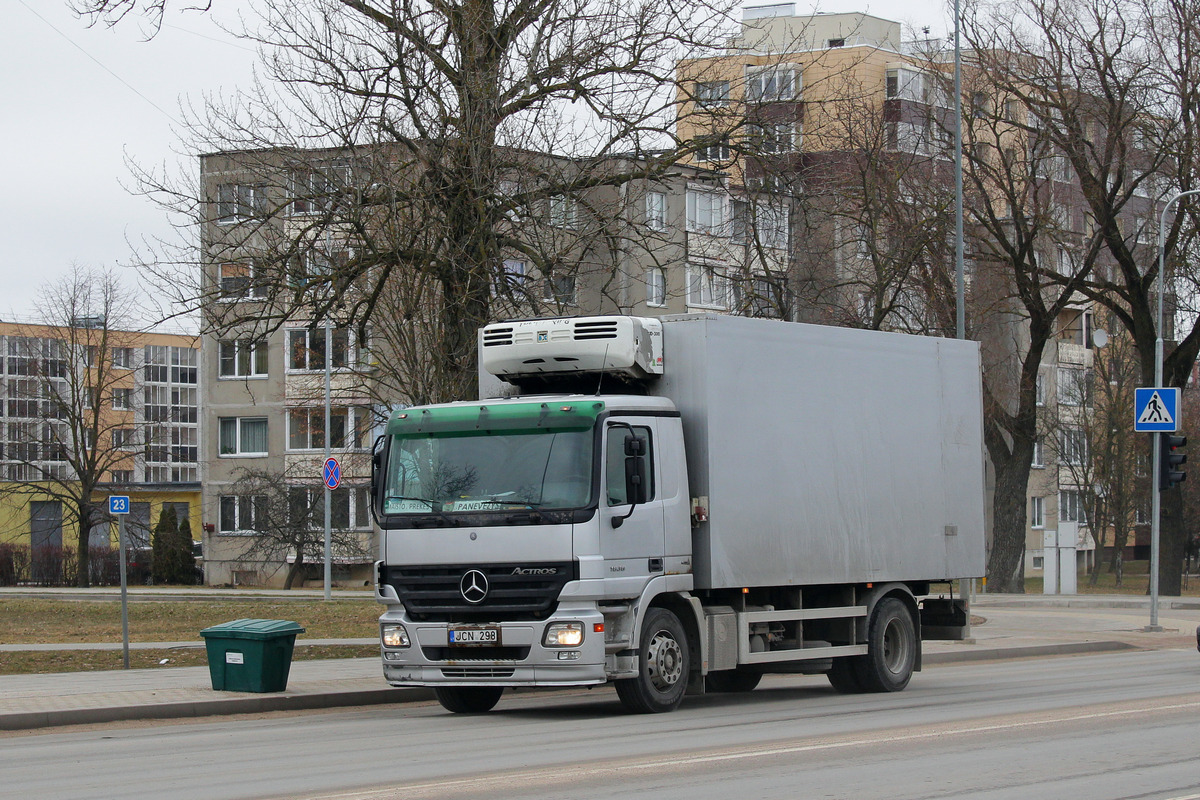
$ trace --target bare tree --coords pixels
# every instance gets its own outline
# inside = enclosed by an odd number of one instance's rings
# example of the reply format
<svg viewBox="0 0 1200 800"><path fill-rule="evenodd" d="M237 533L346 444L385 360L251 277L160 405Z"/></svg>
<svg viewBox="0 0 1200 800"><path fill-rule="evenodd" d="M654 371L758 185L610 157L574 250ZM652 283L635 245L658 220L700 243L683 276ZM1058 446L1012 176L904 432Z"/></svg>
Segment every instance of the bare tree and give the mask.
<svg viewBox="0 0 1200 800"><path fill-rule="evenodd" d="M302 580L307 566L323 563L324 543L324 488L318 485L301 485L285 474L245 468L222 497L222 530L242 529L255 535L242 537L240 547L235 547L232 558L237 562L270 565L288 563L283 589L291 589L297 580ZM334 557L360 560L369 554L360 533L349 526L350 488L342 488L332 493L331 512L331 545Z"/></svg>
<svg viewBox="0 0 1200 800"><path fill-rule="evenodd" d="M1139 352L1144 386L1153 383L1158 271L1155 246L1159 216L1167 199L1196 185L1200 67L1196 45L1200 12L1193 3L1147 0L1132 6L1112 0L1022 0L1016 3L987 5L966 24L966 35L1003 102L1012 102L1025 113L1013 123L1044 144L1045 151L1070 177L1070 184L1086 214L1073 226L1080 233L1064 248L1073 260L1071 270L1048 269L1054 260L1044 263L1041 276L1109 308L1129 332ZM1181 200L1170 219L1164 246L1169 272L1164 277L1172 324L1162 337L1176 342L1166 356L1164 374L1167 385L1183 386L1200 351L1200 317L1178 314L1197 297L1197 275L1192 267L1200 208L1191 197ZM1184 538L1181 530L1164 528L1160 583L1166 593L1177 593Z"/></svg>
<svg viewBox="0 0 1200 800"><path fill-rule="evenodd" d="M38 303L40 324L20 325L8 339L7 402L0 491L27 501L54 500L69 512L62 525L77 530L78 586L89 586L88 545L93 528L103 527L105 545L108 539L107 499L97 494L100 485L112 481L115 470L132 470L133 453L141 444L142 429L131 424L128 394L133 391L131 354L137 334L127 331L133 320L131 296L112 272L75 267L62 281L43 287Z"/></svg>
<svg viewBox="0 0 1200 800"><path fill-rule="evenodd" d="M187 307L206 308L205 322L218 331L249 324L268 329L290 319L333 320L364 333L372 321L396 316L394 283L420 287L422 315L434 315L427 337L450 383L418 394L444 399L469 393L475 381L475 330L488 321L495 285L503 282L505 258L523 258L544 289L541 300L564 305L576 275L612 270L614 239L635 247L639 240L614 227L613 195L620 187L669 175L698 144L675 141L674 60L720 43L732 5L625 4L614 0L464 0L427 6L376 0L270 0L253 6L256 16L239 35L263 51L262 82L233 100L209 103L192 118L190 146L204 157L204 184L139 172L145 190L201 229L201 270L189 255L156 250L148 265ZM80 8L108 21L133 11L162 13L161 1L87 0ZM255 303L216 303L235 286Z"/></svg>

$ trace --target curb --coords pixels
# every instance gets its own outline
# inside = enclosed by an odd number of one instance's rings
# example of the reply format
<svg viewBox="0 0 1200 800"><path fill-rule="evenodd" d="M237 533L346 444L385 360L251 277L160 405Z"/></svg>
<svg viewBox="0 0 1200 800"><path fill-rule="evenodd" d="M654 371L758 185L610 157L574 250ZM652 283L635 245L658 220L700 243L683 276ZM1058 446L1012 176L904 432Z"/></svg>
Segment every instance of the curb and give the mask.
<svg viewBox="0 0 1200 800"><path fill-rule="evenodd" d="M1075 655L1136 650L1142 649L1135 645L1119 641L1093 641L1023 646L999 649L957 652L943 652L923 654L922 659L923 664L935 665L999 660L1008 660L1065 655Z"/></svg>
<svg viewBox="0 0 1200 800"><path fill-rule="evenodd" d="M302 694L273 693L168 703L7 713L0 713L0 731L18 731L72 725L98 724L121 721L195 718L213 716L322 709L357 706L422 702L434 699L434 690L425 687L388 688L317 692ZM1121 641L1092 641L1026 646L973 651L927 653L922 658L924 665L940 665L1138 650L1137 646Z"/></svg>
<svg viewBox="0 0 1200 800"><path fill-rule="evenodd" d="M434 699L433 690L414 687L339 691L291 695L279 693L215 699L139 705L55 710L0 714L0 731L13 731L62 726L137 720L194 718L210 716L321 709L367 705L419 702Z"/></svg>

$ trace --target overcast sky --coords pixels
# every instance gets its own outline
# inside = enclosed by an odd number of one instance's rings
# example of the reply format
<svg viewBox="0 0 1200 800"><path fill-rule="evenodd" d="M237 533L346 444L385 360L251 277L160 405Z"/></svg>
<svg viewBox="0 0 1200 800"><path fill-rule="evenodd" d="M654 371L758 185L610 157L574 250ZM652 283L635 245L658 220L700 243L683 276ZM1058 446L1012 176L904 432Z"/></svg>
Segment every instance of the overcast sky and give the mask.
<svg viewBox="0 0 1200 800"><path fill-rule="evenodd" d="M255 57L249 47L224 33L208 16L192 13L169 15L157 36L146 41L148 30L131 17L115 28L89 27L69 11L66 0L11 0L0 5L0 30L5 31L5 47L0 50L0 144L6 160L0 202L3 233L0 237L0 319L34 319L37 288L64 275L73 264L116 268L131 261L131 246L148 237L174 236L168 217L148 199L134 194L127 158L145 165L182 164L196 170L195 153L184 153L177 122L181 103L200 104L206 94L229 93L249 80ZM818 9L827 12L861 11L903 22L915 29L928 25L935 36L948 31L943 3L938 0L826 0ZM214 0L214 13L229 18L246 0ZM128 284L148 293L152 287L139 287L134 271L128 270ZM813 8L802 0L796 6L800 14ZM746 5L766 5L768 0L753 0Z"/></svg>

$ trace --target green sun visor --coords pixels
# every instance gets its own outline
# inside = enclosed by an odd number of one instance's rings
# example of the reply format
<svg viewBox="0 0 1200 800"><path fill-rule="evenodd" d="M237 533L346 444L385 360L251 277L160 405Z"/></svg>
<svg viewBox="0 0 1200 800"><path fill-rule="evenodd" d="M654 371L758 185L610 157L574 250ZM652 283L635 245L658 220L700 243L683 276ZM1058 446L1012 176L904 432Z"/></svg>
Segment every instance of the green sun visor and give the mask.
<svg viewBox="0 0 1200 800"><path fill-rule="evenodd" d="M387 426L387 433L392 436L409 437L483 435L498 433L570 431L586 430L592 428L605 408L604 401L587 400L546 403L506 403L404 409L394 413Z"/></svg>

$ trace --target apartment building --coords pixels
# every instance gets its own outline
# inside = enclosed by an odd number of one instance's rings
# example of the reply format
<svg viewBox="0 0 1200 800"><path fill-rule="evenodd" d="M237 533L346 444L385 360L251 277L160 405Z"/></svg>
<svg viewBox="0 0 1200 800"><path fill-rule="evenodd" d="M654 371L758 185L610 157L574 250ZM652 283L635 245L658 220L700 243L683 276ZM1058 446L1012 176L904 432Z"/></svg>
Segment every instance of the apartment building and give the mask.
<svg viewBox="0 0 1200 800"><path fill-rule="evenodd" d="M946 305L947 285L936 283L937 271L953 263L953 219L944 212L953 184L953 98L947 78L950 68L940 41L906 40L899 23L860 13L795 15L792 3L745 9L741 30L719 55L679 63L679 134L697 143L694 163L724 174L731 196L773 197L792 204L791 246L784 258L784 276L795 292L795 319L953 336L953 304ZM1027 492L1026 574L1039 575L1046 562L1045 541L1060 527L1078 527L1079 564L1090 563L1097 545L1085 513L1092 486L1081 466L1089 458L1085 423L1092 411L1095 310L1089 299L1076 294L1054 323L1055 335L1041 362L1038 386L1040 433ZM1059 244L1036 257L1069 275L1089 223L1082 198L1063 159L1050 156L1036 170L1054 195L1050 207ZM992 96L967 82L963 112L979 129L965 144L983 154L1026 148L1025 127L1004 124L1030 113L1010 98ZM985 354L1008 371L1030 340L1016 312L980 327ZM998 308L1010 293L1007 285L976 279L975 258L986 258L980 231L966 231L968 300ZM1000 122L984 132L983 118ZM1146 207L1130 211L1146 217Z"/></svg>
<svg viewBox="0 0 1200 800"><path fill-rule="evenodd" d="M201 441L206 577L213 584L282 584L296 553L255 546L266 523L266 501L244 495L246 475L273 475L291 495L323 493L325 365L331 373L331 452L342 464L343 485L332 492L331 525L342 530L332 569L335 582L357 585L370 581L376 543L367 501L370 448L390 409L412 402L411 386L436 371L438 358L421 338L429 286L410 273L400 272L381 291L382 301L367 330L335 328L327 336L323 323L313 324L300 305L279 314L278 289L302 286L304 271L346 262L376 243L357 239L326 202L301 196L337 184L352 192L377 180L366 175L379 154L314 151L303 153L220 153L202 157L201 171L211 211L202 233L207 255L206 325L200 351L206 436ZM508 199L500 225L519 245L509 249L491 277L490 318L611 313L655 315L707 310L792 318L791 295L783 273L790 232L787 213L732 194L725 173L696 165L673 168L668 175L610 185L595 181L576 191L548 191L518 169L498 185L498 197ZM310 536L304 558L309 567L299 579L316 580L323 557ZM513 160L537 159L542 176L549 161L569 172L571 160L521 152ZM628 170L632 161L614 156L612 170ZM318 224L323 230L315 247L309 236Z"/></svg>
<svg viewBox="0 0 1200 800"><path fill-rule="evenodd" d="M149 547L150 532L164 507L173 507L178 520L190 520L194 538L199 539L200 480L198 446L201 439L199 349L195 336L104 329L104 320L87 317L68 327L0 322L0 388L0 541L28 544L31 548L73 548L78 539L73 513L51 482L66 486L77 480L71 466L78 433L95 439L95 461L103 469L94 499L103 505L107 494L129 495L131 504L127 527L131 547ZM107 519L93 525L88 537L93 547L105 548L116 543L116 527Z"/></svg>

